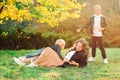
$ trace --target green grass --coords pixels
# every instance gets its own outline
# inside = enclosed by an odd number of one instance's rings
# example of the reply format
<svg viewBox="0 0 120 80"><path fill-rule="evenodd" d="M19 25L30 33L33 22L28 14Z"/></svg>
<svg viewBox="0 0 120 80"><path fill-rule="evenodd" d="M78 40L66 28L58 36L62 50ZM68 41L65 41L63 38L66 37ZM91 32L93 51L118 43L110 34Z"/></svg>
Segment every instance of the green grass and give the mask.
<svg viewBox="0 0 120 80"><path fill-rule="evenodd" d="M17 65L13 60L13 58L14 56L19 57L26 54L30 52L32 52L35 50L0 50L0 80L120 80L120 48L107 48L106 51L107 57L109 60L109 64L104 64L102 59L101 54L99 50L97 50L96 61L97 62L88 62L88 66L84 68L69 67L64 69L62 68L45 68L41 67L35 68L27 68L23 66L23 67ZM64 50L63 52L64 54L66 50Z"/></svg>

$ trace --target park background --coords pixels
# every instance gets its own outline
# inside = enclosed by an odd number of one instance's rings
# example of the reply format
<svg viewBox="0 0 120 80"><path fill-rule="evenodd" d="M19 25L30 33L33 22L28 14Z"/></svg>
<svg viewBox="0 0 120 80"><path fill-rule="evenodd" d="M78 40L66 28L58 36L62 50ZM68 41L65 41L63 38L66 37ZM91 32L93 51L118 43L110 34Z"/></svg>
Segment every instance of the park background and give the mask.
<svg viewBox="0 0 120 80"><path fill-rule="evenodd" d="M56 4L54 2L50 4L53 5L54 6L44 6L47 5L49 5L49 3L48 3L44 5L42 4L41 4L43 12L43 16L42 13L38 14L41 11L35 10L37 8L31 8L31 11L29 12L21 11L21 13L15 13L14 7L9 5L11 8L10 10L4 9L3 8L3 13L5 10L9 12L6 13L7 16L6 17L4 12L3 15L1 11L1 18L2 22L0 21L3 24L0 24L0 49L36 49L54 44L55 40L59 38L63 38L66 42L66 48L68 48L72 46L73 42L77 39L82 37L86 38L89 43L91 43L89 31L89 28L85 30L80 33L77 33L76 30L77 29L85 25L88 20L93 14L93 7L95 4L99 4L101 5L103 10L102 12L105 17L106 17L107 25L107 26L104 37L104 43L105 47L120 47L120 33L119 35L120 27L120 0L77 0L71 0L75 4L70 4L67 6L63 5L61 6L65 6L66 12L64 11L63 12L59 10L57 11L60 11L59 14L61 13L63 19L59 18L61 19L57 21L55 18L56 15L53 15L53 17L44 17L47 13L48 15L47 10L45 13L46 8L48 9L50 8L57 9L57 7L52 4ZM29 8L25 8L29 4L24 5L23 3L16 0L17 1L13 4L11 5L16 5L17 9L19 9L15 11L19 11L23 9L27 9L29 10ZM29 15L30 12L35 16L30 20L29 21L30 16ZM71 12L73 16L73 17L69 16L66 15L68 14L67 12ZM69 7L73 5L68 11L66 7ZM74 13L76 17L77 16L79 17L75 18L74 18ZM7 2L2 5L8 4L7 5L9 4ZM38 23L36 19L40 19ZM78 3L80 3L80 5L76 6ZM21 16L19 17L15 15L19 15ZM26 17L24 19L20 17L24 17ZM43 0L38 0L39 1L45 1ZM33 3L36 5L37 5L37 3ZM18 19L16 18L13 17L18 17ZM36 0L32 0L34 1L38 1ZM80 9L77 8L81 7ZM76 7L77 9L75 12ZM3 0L4 2L6 1L4 0ZM4 6L5 8L7 7L5 6ZM12 0L7 0L10 1ZM25 1L27 0L22 0ZM40 4L39 2L39 4L38 7ZM75 6L75 10L74 8Z"/></svg>
<svg viewBox="0 0 120 80"><path fill-rule="evenodd" d="M120 80L120 33L119 35L120 27L120 0L0 0L0 80ZM101 5L103 10L102 13L105 15L107 23L108 24L105 32L104 39L104 44L106 52L107 58L109 62L107 65L103 63L103 59L102 59L100 50L98 48L97 50L96 61L92 63L93 62L88 62L88 66L84 68L70 67L64 69L62 68L47 68L43 67L31 68L27 68L24 66L19 66L13 61L13 57L19 57L35 51L40 48L46 46L53 45L57 38L63 38L66 42L66 49L62 51L62 55L64 56L69 47L71 47L75 40L80 38L84 38L88 41L90 46L91 41L89 32L89 28L85 30L78 34L75 30L83 26L93 14L93 7L96 3L97 4ZM90 51L91 53L91 48Z"/></svg>

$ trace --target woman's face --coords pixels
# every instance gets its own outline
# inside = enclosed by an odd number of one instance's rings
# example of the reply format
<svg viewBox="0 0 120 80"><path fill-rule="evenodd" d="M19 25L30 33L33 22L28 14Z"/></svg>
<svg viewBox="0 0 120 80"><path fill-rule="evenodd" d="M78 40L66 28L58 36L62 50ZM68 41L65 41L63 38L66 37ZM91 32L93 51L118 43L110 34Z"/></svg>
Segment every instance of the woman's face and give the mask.
<svg viewBox="0 0 120 80"><path fill-rule="evenodd" d="M83 46L81 42L78 42L76 45L76 51L81 51L82 50L82 46Z"/></svg>

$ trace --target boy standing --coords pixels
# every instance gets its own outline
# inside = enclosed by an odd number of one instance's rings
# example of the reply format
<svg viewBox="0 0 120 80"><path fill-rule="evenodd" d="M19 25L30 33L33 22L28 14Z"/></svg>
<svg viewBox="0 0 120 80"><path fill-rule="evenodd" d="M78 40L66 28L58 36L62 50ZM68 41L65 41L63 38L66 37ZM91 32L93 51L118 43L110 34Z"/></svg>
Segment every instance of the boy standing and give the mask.
<svg viewBox="0 0 120 80"><path fill-rule="evenodd" d="M106 27L106 22L105 18L101 13L102 8L101 7L100 5L95 5L94 8L94 14L87 23L86 25L78 29L77 28L77 32L79 32L84 29L90 26L91 30L90 28L91 33L92 43L92 56L89 60L88 58L88 61L95 61L96 51L96 44L98 43L99 48L101 51L104 63L107 64L108 62L107 58L106 60L106 55L105 50L103 44L103 40L102 39L104 31Z"/></svg>

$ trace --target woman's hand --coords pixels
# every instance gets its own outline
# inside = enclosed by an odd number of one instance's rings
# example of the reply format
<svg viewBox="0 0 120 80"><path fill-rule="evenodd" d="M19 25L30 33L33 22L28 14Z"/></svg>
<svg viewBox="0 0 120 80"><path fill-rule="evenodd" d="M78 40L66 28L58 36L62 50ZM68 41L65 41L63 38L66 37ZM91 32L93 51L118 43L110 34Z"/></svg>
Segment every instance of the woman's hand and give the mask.
<svg viewBox="0 0 120 80"><path fill-rule="evenodd" d="M70 61L72 62L69 62L69 64L74 65L78 67L80 65L74 61Z"/></svg>

